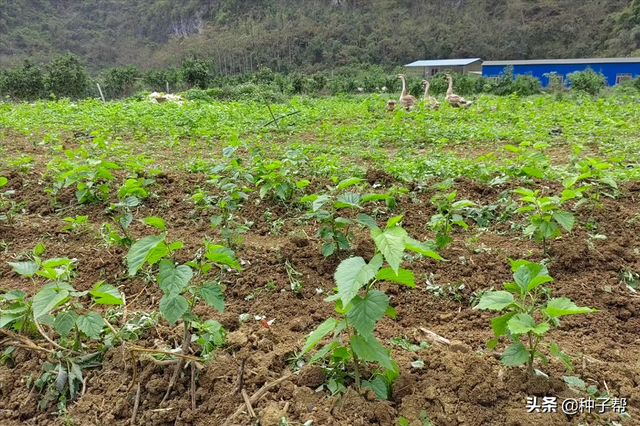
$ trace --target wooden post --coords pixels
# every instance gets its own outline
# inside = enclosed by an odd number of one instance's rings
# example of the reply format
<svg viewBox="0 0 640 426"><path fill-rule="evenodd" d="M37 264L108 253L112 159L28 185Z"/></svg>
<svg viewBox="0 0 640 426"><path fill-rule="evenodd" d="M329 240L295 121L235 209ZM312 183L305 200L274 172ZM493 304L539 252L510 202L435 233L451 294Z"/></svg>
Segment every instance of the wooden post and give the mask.
<svg viewBox="0 0 640 426"><path fill-rule="evenodd" d="M104 104L105 103L106 103L103 93L99 84L100 83L96 83L98 89L102 100Z"/></svg>

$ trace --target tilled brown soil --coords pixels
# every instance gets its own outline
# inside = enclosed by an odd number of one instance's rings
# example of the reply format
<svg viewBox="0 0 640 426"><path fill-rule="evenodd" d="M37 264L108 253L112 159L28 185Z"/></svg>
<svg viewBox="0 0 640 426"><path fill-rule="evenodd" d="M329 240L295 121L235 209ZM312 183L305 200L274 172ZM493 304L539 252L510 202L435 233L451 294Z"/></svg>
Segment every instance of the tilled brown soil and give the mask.
<svg viewBox="0 0 640 426"><path fill-rule="evenodd" d="M508 259L543 260L539 244L521 237L521 231L510 229L510 223L493 223L487 232L474 228L454 235L455 241L441 253L447 262L421 258L402 265L415 272L417 288L384 286L397 313L397 319L385 318L376 326L376 337L387 344L394 337L405 337L416 343L426 339L422 327L450 340L452 344L411 352L394 346L391 354L401 368L389 401L378 401L370 394L360 395L351 388L341 399L316 389L325 382L323 371L307 366L268 391L253 407L263 425L275 425L284 414L292 425L313 420L314 425L395 425L401 415L413 426L420 425L419 415L424 410L433 425L569 425L640 424L640 298L619 283L622 269L640 272L640 220L632 220L639 212L640 184L627 184L620 199L605 199L603 208L592 211L601 233L608 238L589 247L584 225L550 244L548 268L555 281L549 285L555 296L568 296L580 306L597 307L598 313L566 318L560 328L549 333L574 360L575 371L568 373L561 362L551 358L549 366L538 365L550 378L528 379L524 368L504 367L485 345L492 336L489 313L472 310L473 294L512 279ZM332 304L322 301L334 286L332 277L340 258L323 259L316 236L317 225L299 220L304 212L266 200L257 205L255 194L238 213L241 218L255 222L236 254L245 262L243 271L227 279L225 312L221 314L201 305L195 313L221 322L229 332L228 343L197 375L196 410L192 411L189 368L184 370L166 403L160 404L175 368L140 360L136 380L141 386L137 425L222 425L244 403L236 388L242 358L246 358L244 388L250 396L264 385L290 373L289 358L301 349L306 335L334 312ZM13 273L7 262L43 242L47 256L78 258L78 275L73 284L79 290L87 290L101 280L119 285L129 301L128 312L156 310L161 293L156 284L126 277L125 249L100 247L96 231L108 218L103 215L106 204L67 208L61 212L51 212L36 169L27 174L11 173L9 188L17 190L14 198L30 200L15 225L0 224L0 239L6 246L0 266L2 288L33 291L32 284ZM65 416L54 415L55 405L39 411L40 396L26 388L26 377L39 375L44 354L16 349L14 367L0 366L0 425L52 425L65 424L121 426L130 424L137 387L129 390L133 372L131 360L123 347L110 348L101 367L88 371L84 390ZM217 236L209 224L210 212L196 209L187 194L207 176L172 172L157 177L156 196L146 200L134 217L159 216L166 220L170 239L185 242L176 259L182 263L192 259L204 236ZM627 399L631 419L621 419L616 413L601 414L526 413L526 397L582 398L567 387L561 376L574 375L612 395ZM379 224L394 215L404 214L402 225L415 238L434 238L425 226L434 211L429 199L435 194L430 190L403 197L394 212L382 208ZM492 204L507 187L493 188L462 179L455 184L460 198L467 198L481 205ZM137 345L149 347L177 346L182 333L180 324L170 328L163 319L158 327L146 333ZM88 215L94 231L79 235L60 231L65 216ZM299 295L291 293L285 265L287 259L302 276L303 287ZM353 254L370 258L374 247L365 232L361 232ZM275 236L263 213L268 209L285 223ZM426 288L427 281L457 290L438 295ZM139 238L153 231L134 221L131 232ZM371 183L392 178L374 170L366 175ZM257 314L275 320L269 329L253 319ZM60 197L64 205L73 206L73 191L69 190ZM255 424L243 413L229 424ZM589 218L589 209L583 208L576 217L582 224ZM250 322L240 323L239 314L250 313ZM424 368L411 368L411 361L423 360ZM303 230L311 239L299 238ZM504 349L505 341L495 351Z"/></svg>

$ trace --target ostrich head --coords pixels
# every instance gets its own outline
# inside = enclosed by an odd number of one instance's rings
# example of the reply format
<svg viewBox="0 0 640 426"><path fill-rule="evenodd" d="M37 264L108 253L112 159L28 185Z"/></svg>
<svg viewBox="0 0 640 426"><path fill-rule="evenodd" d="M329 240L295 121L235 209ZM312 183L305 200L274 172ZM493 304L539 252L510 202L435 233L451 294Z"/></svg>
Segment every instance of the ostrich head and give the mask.
<svg viewBox="0 0 640 426"><path fill-rule="evenodd" d="M430 85L429 81L427 80L422 80L422 86L425 87L429 87Z"/></svg>
<svg viewBox="0 0 640 426"><path fill-rule="evenodd" d="M450 74L446 74L445 76L447 80L447 81L451 81L452 79L451 75Z"/></svg>
<svg viewBox="0 0 640 426"><path fill-rule="evenodd" d="M403 79L406 77L402 74L398 74L397 77L399 79Z"/></svg>

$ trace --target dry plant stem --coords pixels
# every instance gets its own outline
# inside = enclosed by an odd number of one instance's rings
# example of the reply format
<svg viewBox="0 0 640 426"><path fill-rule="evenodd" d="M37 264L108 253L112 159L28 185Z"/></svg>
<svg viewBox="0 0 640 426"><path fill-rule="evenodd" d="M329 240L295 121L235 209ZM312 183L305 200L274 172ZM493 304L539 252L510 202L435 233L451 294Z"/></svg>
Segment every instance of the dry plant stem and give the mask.
<svg viewBox="0 0 640 426"><path fill-rule="evenodd" d="M36 319L34 319L34 323L39 332L45 340L46 340L56 348L60 349L61 350L75 354L78 354L78 352L65 348L61 346L51 339L50 339Z"/></svg>
<svg viewBox="0 0 640 426"><path fill-rule="evenodd" d="M21 408L30 400L34 390L36 387L34 383L31 387L31 388L28 395L22 402L19 407L20 408Z"/></svg>
<svg viewBox="0 0 640 426"><path fill-rule="evenodd" d="M130 349L129 352L130 357L131 357L133 373L131 382L127 390L128 393L132 388L136 381L137 373L137 361L134 355L134 351Z"/></svg>
<svg viewBox="0 0 640 426"><path fill-rule="evenodd" d="M138 352L149 353L162 354L172 356L186 360L197 361L201 361L198 357L186 355L179 353L175 353L167 351L133 346L128 348L130 352Z"/></svg>
<svg viewBox="0 0 640 426"><path fill-rule="evenodd" d="M283 381L291 377L291 373L287 373L287 374L276 380L272 382L267 383L254 394L249 400L251 404L254 404L260 400L267 392L271 388L277 385ZM234 419L242 413L244 408L246 404L242 403L237 409L230 417L228 417L223 426L227 426L233 423Z"/></svg>
<svg viewBox="0 0 640 426"><path fill-rule="evenodd" d="M239 371L238 382L238 386L236 392L237 393L241 392L243 388L244 382L244 375L246 360L246 358L243 358L241 362L240 373Z"/></svg>
<svg viewBox="0 0 640 426"><path fill-rule="evenodd" d="M155 353L169 355L179 358L178 360L153 360L151 361L159 365L169 365L176 364L182 360L183 361L186 359L193 361L197 369L199 364L199 359L195 357L166 351L136 347L129 347L128 349L132 363L133 373L132 380L127 390L127 392L131 390L134 386L137 375L137 360L134 353L138 352L147 353Z"/></svg>
<svg viewBox="0 0 640 426"><path fill-rule="evenodd" d="M50 354L54 352L54 351L36 345L33 341L26 337L15 333L5 329L0 329L0 332L10 338L22 343L23 344L13 344L13 346L45 352Z"/></svg>
<svg viewBox="0 0 640 426"><path fill-rule="evenodd" d="M184 358L180 358L178 362L174 373L170 381L166 392L161 402L161 404L165 402L169 396L176 382L185 362ZM187 322L184 322L183 344L182 345L182 353L186 353L189 347L190 341L190 337L189 326Z"/></svg>
<svg viewBox="0 0 640 426"><path fill-rule="evenodd" d="M191 363L190 369L191 371L191 399L192 411L194 411L195 413L196 407L196 399L195 378L195 363Z"/></svg>
<svg viewBox="0 0 640 426"><path fill-rule="evenodd" d="M81 395L83 396L85 394L86 390L86 386L88 379L90 375L90 372L89 372L84 379L82 383L82 388Z"/></svg>
<svg viewBox="0 0 640 426"><path fill-rule="evenodd" d="M242 389L241 392L243 398L247 409L247 411L251 419L253 419L257 417L252 407L252 405L248 395L244 389Z"/></svg>
<svg viewBox="0 0 640 426"><path fill-rule="evenodd" d="M126 296L123 290L120 293L122 297L123 307L122 324L123 326L126 324L127 314L128 313L127 308Z"/></svg>
<svg viewBox="0 0 640 426"><path fill-rule="evenodd" d="M27 345L19 344L13 344L11 345L18 348L22 348L30 350L41 351L49 354L53 354L55 352L54 351L44 348L39 347L35 347Z"/></svg>
<svg viewBox="0 0 640 426"><path fill-rule="evenodd" d="M342 409L342 407L348 396L351 389L351 387L347 387L345 394L338 398L335 398L331 408L330 411L331 415L335 415L334 414L333 412L339 402L339 409Z"/></svg>
<svg viewBox="0 0 640 426"><path fill-rule="evenodd" d="M118 334L118 332L116 330L110 323L106 318L103 318L104 321L110 330L113 332L114 336L117 336Z"/></svg>
<svg viewBox="0 0 640 426"><path fill-rule="evenodd" d="M132 303L134 303L141 294L142 296L142 293L146 291L146 287L145 287L137 294L136 294L131 302Z"/></svg>
<svg viewBox="0 0 640 426"><path fill-rule="evenodd" d="M438 335L435 333L422 327L419 327L421 331L426 334L427 340L428 340L432 343L437 344L448 346L450 345L450 340Z"/></svg>
<svg viewBox="0 0 640 426"><path fill-rule="evenodd" d="M140 397L141 391L141 387L140 383L138 383L134 405L131 419L130 424L131 422L131 426L135 425L135 421L139 407Z"/></svg>

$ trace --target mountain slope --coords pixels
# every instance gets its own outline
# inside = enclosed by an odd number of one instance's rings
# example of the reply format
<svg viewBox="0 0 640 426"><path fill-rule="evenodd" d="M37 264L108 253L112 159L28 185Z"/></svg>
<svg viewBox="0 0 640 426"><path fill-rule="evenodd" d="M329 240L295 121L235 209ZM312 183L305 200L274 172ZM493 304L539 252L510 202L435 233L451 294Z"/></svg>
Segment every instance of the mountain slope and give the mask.
<svg viewBox="0 0 640 426"><path fill-rule="evenodd" d="M460 0L260 0L193 0L181 2L165 0L0 0L0 66L31 56L41 60L69 51L82 57L93 70L132 63L147 68L166 67L192 55L211 59L219 72L230 73L257 69L260 64L284 71L326 69L357 63L370 63L394 66L418 59L479 56L487 59L579 57L632 54L640 43L639 29L640 2L620 0Z"/></svg>

